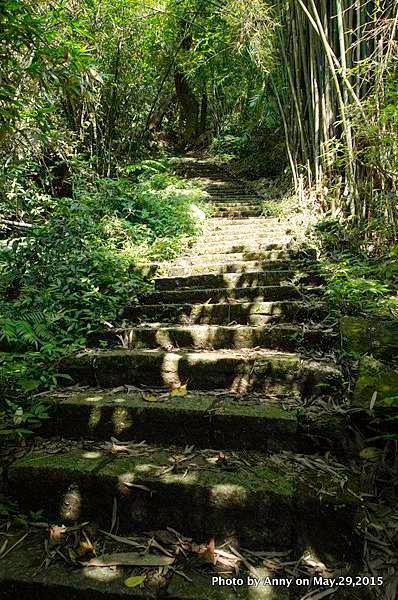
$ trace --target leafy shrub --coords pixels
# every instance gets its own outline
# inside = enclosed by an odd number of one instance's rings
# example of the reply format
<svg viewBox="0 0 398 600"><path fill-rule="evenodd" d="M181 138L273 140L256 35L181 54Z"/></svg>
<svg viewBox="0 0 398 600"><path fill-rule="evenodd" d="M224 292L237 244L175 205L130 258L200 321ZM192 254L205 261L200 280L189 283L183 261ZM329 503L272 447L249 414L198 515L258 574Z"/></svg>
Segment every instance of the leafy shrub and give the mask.
<svg viewBox="0 0 398 600"><path fill-rule="evenodd" d="M200 201L202 192L169 174L163 164L155 164L137 166L124 176L117 179L103 179L91 184L80 180L75 180L73 197L54 200L44 220L30 228L26 236L12 239L0 247L0 346L4 351L0 356L0 391L16 397L23 392L33 392L44 386L54 386L64 376L56 370L61 357L83 346L87 335L115 318L129 299L149 285L142 274L141 267L146 260L172 258L199 232L199 226L191 210L192 203Z"/></svg>
<svg viewBox="0 0 398 600"><path fill-rule="evenodd" d="M321 267L327 281L326 296L330 303L332 308L346 314L369 314L387 317L398 317L398 299L394 293L398 280L398 247L393 245L387 253L379 254L379 248L375 249L371 240L367 240L358 229L352 226L346 227L337 220L329 218L320 222L315 229L316 236L324 252L324 257L321 262Z"/></svg>

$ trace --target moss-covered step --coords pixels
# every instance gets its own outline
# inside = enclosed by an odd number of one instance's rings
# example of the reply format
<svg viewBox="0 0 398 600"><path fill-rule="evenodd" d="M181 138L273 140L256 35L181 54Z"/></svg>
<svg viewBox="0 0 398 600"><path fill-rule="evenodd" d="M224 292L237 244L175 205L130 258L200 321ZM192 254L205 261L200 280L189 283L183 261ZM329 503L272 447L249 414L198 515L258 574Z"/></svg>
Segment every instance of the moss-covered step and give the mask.
<svg viewBox="0 0 398 600"><path fill-rule="evenodd" d="M255 568L261 583L255 587L250 579L250 584L246 588L247 579L245 575L241 573L236 577L235 581L243 577L244 584L233 585L219 584L211 586L211 575L202 573L187 573L192 581L188 581L182 577L174 577L167 590L171 597L176 600L218 600L217 594L235 594L225 596L229 600L302 600L306 594L309 599L313 596L316 600L317 587L304 585L301 580L297 586L293 583L289 586L285 583L286 579L290 580L290 574L279 572L278 576L271 569L261 566ZM323 589L323 592L333 593L333 600L374 600L374 592L371 587L360 587L356 588L347 586L346 588L335 588ZM224 580L228 582L228 574L224 574ZM234 581L230 577L229 582ZM279 579L279 583L275 582Z"/></svg>
<svg viewBox="0 0 398 600"><path fill-rule="evenodd" d="M290 260L250 260L244 259L240 261L233 261L229 260L217 262L216 260L212 259L213 260L202 261L201 264L190 265L167 263L166 264L170 270L188 268L192 270L192 273L206 273L206 269L212 270L213 269L218 270L219 268L226 269L226 272L236 272L240 270L253 271L286 270L293 270L301 265L300 261L294 262Z"/></svg>
<svg viewBox="0 0 398 600"><path fill-rule="evenodd" d="M233 301L246 302L263 302L275 300L301 299L310 296L321 297L325 289L321 286L306 286L291 284L279 284L281 285L237 288L229 288L188 289L154 292L141 296L139 300L141 304L145 304L149 305L160 304L210 303L232 303ZM123 313L124 318L128 318L129 309L128 306Z"/></svg>
<svg viewBox="0 0 398 600"><path fill-rule="evenodd" d="M226 253L211 255L211 260L218 263L239 262L245 260L251 261L252 260L286 260L290 259L305 260L307 259L312 260L316 258L314 255L304 250L303 251L297 250L296 252L287 250L269 250L271 251L255 252ZM174 264L183 266L188 265L203 264L203 257L192 255L188 255L177 258Z"/></svg>
<svg viewBox="0 0 398 600"><path fill-rule="evenodd" d="M0 592L2 600L89 600L154 600L159 597L169 600L252 600L254 588L245 586L233 587L229 585L212 585L212 577L220 574L217 569L198 561L196 566L180 556L175 566L184 576L171 570L164 577L159 577L157 570L146 569L123 566L117 567L92 567L67 564L58 556L45 568L41 567L45 557L44 544L48 537L46 532L32 532L22 545L18 546L0 562ZM286 586L262 586L255 589L256 600L295 600ZM126 579L146 572L147 577L144 584L134 588L128 587L123 583ZM9 534L9 545L16 543L26 531L20 530ZM257 566L257 571L263 578L274 575ZM119 545L118 552L125 551L128 546ZM242 572L238 575L247 582L246 575ZM353 595L349 600L357 600Z"/></svg>
<svg viewBox="0 0 398 600"><path fill-rule="evenodd" d="M230 273L209 273L194 275L160 277L155 279L155 288L157 291L168 290L172 290L184 288L197 288L201 289L210 288L234 288L273 285L274 284L293 281L298 284L307 285L318 285L322 283L322 279L317 273L307 272L297 272L293 270L258 270L257 266L257 270L244 272Z"/></svg>
<svg viewBox="0 0 398 600"><path fill-rule="evenodd" d="M356 352L362 354L371 354L376 357L390 361L395 358L398 358L398 320L367 319L348 316L344 316L340 321L343 342L345 350Z"/></svg>
<svg viewBox="0 0 398 600"><path fill-rule="evenodd" d="M221 453L217 450L202 450L134 445L118 452L101 448L101 444L83 449L69 449L55 455L39 449L16 461L9 469L9 480L13 495L23 510L42 510L55 522L64 524L94 520L104 529L109 530L113 514L117 516L119 532L172 528L190 536L204 538L210 535L218 537L232 536L245 547L279 550L296 548L300 551L310 546L318 557L324 557L325 553L349 561L358 544L354 531L359 512L358 485L349 474L340 470L338 475L300 465L290 453L271 455L236 451Z"/></svg>
<svg viewBox="0 0 398 600"><path fill-rule="evenodd" d="M386 365L372 357L364 356L360 363L360 367L359 376L354 389L353 404L358 407L368 410L375 393L376 395L374 405L375 410L381 409L382 410L394 406L398 412L398 370Z"/></svg>
<svg viewBox="0 0 398 600"><path fill-rule="evenodd" d="M249 395L243 398L229 395L208 395L191 392L182 397L174 397L167 393L142 393L122 391L115 393L93 389L79 393L73 392L46 398L51 410L52 419L47 422L42 433L59 435L70 438L107 439L114 436L121 440L131 440L170 444L193 445L204 448L213 447L275 451L299 448L296 411L293 404L292 410L283 409L279 402L280 398L286 405L290 400L291 389L280 384L280 397L268 398Z"/></svg>
<svg viewBox="0 0 398 600"><path fill-rule="evenodd" d="M216 209L222 211L228 211L232 210L237 211L246 210L255 210L262 207L262 200L248 196L232 197L228 197L206 196L205 202Z"/></svg>
<svg viewBox="0 0 398 600"><path fill-rule="evenodd" d="M286 322L287 321L302 322L307 320L318 321L328 316L328 310L324 302L314 301L283 300L267 302L255 302L251 303L241 302L234 304L225 303L219 304L208 303L200 304L172 304L140 305L128 307L127 312L122 316L127 316L133 323L166 322L172 324L206 324L227 325L231 324L264 325L268 323Z"/></svg>
<svg viewBox="0 0 398 600"><path fill-rule="evenodd" d="M170 265L165 269L169 277L182 277L200 274L218 274L268 272L282 272L281 276L285 280L293 278L295 273L301 269L311 269L312 265L303 265L289 261L245 261L225 263L205 262L201 265ZM317 279L318 283L321 279L318 275Z"/></svg>
<svg viewBox="0 0 398 600"><path fill-rule="evenodd" d="M240 208L233 208L225 207L227 208L215 207L212 211L213 216L220 216L224 215L230 219L235 217L237 218L259 216L262 214L262 207L260 203L258 207L249 208L245 209L243 204Z"/></svg>
<svg viewBox="0 0 398 600"><path fill-rule="evenodd" d="M261 233L265 233L269 234L274 231L286 230L290 228L289 224L285 222L271 221L261 219L256 223L247 223L247 218L244 223L243 223L235 219L229 222L227 219L223 219L223 223L219 223L216 218L210 218L203 224L203 230L205 234L212 235L247 235Z"/></svg>
<svg viewBox="0 0 398 600"><path fill-rule="evenodd" d="M44 549L44 544L48 537L39 531L32 531L22 544L17 547L0 562L0 596L2 600L81 600L155 600L157 592L165 591L159 586L142 590L138 588L131 589L124 585L124 580L133 572L132 568L118 567L86 567L66 563L61 560L53 559L48 566L42 567L46 556ZM14 536L9 538L10 544L15 543L24 535L25 531L21 530L15 532Z"/></svg>
<svg viewBox="0 0 398 600"><path fill-rule="evenodd" d="M288 233L289 229L285 228L256 229L253 231L249 228L240 227L240 231L221 231L213 232L215 231L204 232L200 239L200 244L203 245L207 243L213 243L215 236L218 243L249 242L253 240L265 242L271 239L271 240L281 236L285 237Z"/></svg>
<svg viewBox="0 0 398 600"><path fill-rule="evenodd" d="M233 216L235 215L244 216L249 214L254 215L261 214L262 208L262 203L258 201L252 202L252 201L232 203L218 202L215 200L208 200L206 203L211 215L224 215Z"/></svg>
<svg viewBox="0 0 398 600"><path fill-rule="evenodd" d="M240 221L235 219L215 218L209 219L207 223L211 227L221 226L222 227L234 226L234 227L242 225L246 227L255 225L272 224L279 222L279 219L271 218L266 218L262 216L260 217L255 217L248 219L243 219L239 222Z"/></svg>
<svg viewBox="0 0 398 600"><path fill-rule="evenodd" d="M235 253L253 251L282 250L287 249L292 242L291 236L282 236L270 238L263 240L256 241L255 237L249 240L245 239L241 241L235 239L228 241L223 241L219 242L215 237L213 242L204 243L200 242L195 244L192 248L192 252L198 255L208 255L218 253Z"/></svg>
<svg viewBox="0 0 398 600"><path fill-rule="evenodd" d="M245 188L231 185L226 185L224 186L215 184L213 185L208 185L205 187L206 193L212 196L224 198L248 197L258 199L258 195L254 192Z"/></svg>
<svg viewBox="0 0 398 600"><path fill-rule="evenodd" d="M206 190L207 198L211 200L214 198L221 202L243 203L247 200L251 200L253 202L261 202L261 198L255 194L242 190L237 190L233 191L229 190L224 190L208 188Z"/></svg>
<svg viewBox="0 0 398 600"><path fill-rule="evenodd" d="M254 191L247 188L248 187L238 182L222 181L220 180L219 182L206 185L206 191L209 193L213 192L224 193L250 193L256 195Z"/></svg>
<svg viewBox="0 0 398 600"><path fill-rule="evenodd" d="M341 372L336 367L326 363L303 358L298 354L269 351L251 351L246 352L233 350L205 352L166 352L158 350L121 350L87 351L65 360L62 365L62 372L70 375L74 380L85 384L108 388L123 385L141 385L173 387L188 383L190 389L226 389L236 392L260 391L269 392L274 384L285 383L306 395L315 393L319 390L337 391L340 387L342 382Z"/></svg>
<svg viewBox="0 0 398 600"><path fill-rule="evenodd" d="M116 328L94 334L90 339L90 347L101 347L104 341L108 347L121 347L131 349L148 348L204 350L259 348L280 349L290 351L294 351L301 347L331 348L336 340L336 335L333 331L320 327L289 324L272 325L255 327L240 325L227 326L209 325L203 325L147 326Z"/></svg>

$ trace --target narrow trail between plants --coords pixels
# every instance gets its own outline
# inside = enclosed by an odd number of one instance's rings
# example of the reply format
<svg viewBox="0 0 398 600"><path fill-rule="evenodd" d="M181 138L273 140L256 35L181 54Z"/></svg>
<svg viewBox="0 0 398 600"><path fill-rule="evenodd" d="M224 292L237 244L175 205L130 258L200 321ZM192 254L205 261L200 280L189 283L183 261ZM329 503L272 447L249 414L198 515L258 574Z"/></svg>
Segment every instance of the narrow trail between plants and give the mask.
<svg viewBox="0 0 398 600"><path fill-rule="evenodd" d="M12 465L8 475L10 489L24 511L44 511L56 524L67 527L44 553L41 528L0 562L0 579L5 598L78 599L164 596L178 600L302 598L309 589L298 585L258 587L211 585L212 575L233 577L239 564L246 576L295 577L355 575L362 551L355 529L361 506L361 488L346 465L348 435L345 419L327 409L344 396L344 377L331 358L334 333L324 323L328 313L322 298L323 288L313 251L295 245L294 234L287 220L262 217L262 200L244 183L233 178L206 160L187 158L179 162L186 176L200 178L213 208L202 235L188 253L171 263L158 265L153 291L126 307L119 326L93 336L91 347L63 365L78 386L47 396L55 415L33 451ZM363 588L342 588L332 598L367 598ZM336 458L321 461L320 454L328 451ZM90 553L97 538L97 559Z"/></svg>

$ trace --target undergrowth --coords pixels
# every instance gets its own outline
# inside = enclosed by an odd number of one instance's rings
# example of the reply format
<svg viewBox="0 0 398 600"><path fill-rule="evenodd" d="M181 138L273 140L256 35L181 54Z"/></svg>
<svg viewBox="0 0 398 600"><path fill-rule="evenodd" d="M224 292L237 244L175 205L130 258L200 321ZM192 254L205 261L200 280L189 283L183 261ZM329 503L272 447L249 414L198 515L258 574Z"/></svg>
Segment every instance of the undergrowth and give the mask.
<svg viewBox="0 0 398 600"><path fill-rule="evenodd" d="M375 246L373 240L351 226L347 228L337 220L328 218L319 222L315 228L315 235L322 251L320 262L321 269L326 279L326 297L333 311L342 314L357 316L398 319L398 298L397 294L398 272L398 245L386 236L384 246Z"/></svg>
<svg viewBox="0 0 398 600"><path fill-rule="evenodd" d="M150 285L141 268L147 261L169 259L178 254L201 229L191 205L201 203L202 192L185 181L171 174L165 161L147 161L125 168L118 178L93 180L77 178L73 181L73 192L70 197L54 198L43 193L29 194L29 210L23 212L26 221L31 211L33 227L0 243L0 409L3 419L0 431L25 429L37 418L46 417L43 413L36 415L27 401L25 414L21 407L28 397L45 388L51 388L67 381L67 377L58 366L64 356L85 346L87 336L94 330L104 328L107 322L114 320L129 299Z"/></svg>

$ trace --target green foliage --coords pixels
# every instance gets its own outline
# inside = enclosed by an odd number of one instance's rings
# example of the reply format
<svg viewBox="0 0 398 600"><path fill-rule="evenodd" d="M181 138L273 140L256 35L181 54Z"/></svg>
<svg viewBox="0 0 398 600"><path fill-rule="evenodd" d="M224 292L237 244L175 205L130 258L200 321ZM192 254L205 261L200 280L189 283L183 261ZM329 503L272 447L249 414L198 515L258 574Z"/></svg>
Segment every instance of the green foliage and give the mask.
<svg viewBox="0 0 398 600"><path fill-rule="evenodd" d="M87 334L115 318L131 297L149 285L142 273L144 262L174 257L199 232L199 226L191 209L192 202L199 203L202 193L169 173L165 165L147 162L127 169L136 174L115 179L99 179L95 183L79 180L74 181L74 193L72 198L63 198L53 203L45 221L29 230L28 235L11 239L0 247L0 343L5 351L0 356L0 387L11 396L35 391L45 386L54 386L67 377L58 371L57 365L62 357L84 345Z"/></svg>
<svg viewBox="0 0 398 600"><path fill-rule="evenodd" d="M275 117L273 125L274 129L267 127L259 120L248 121L244 123L238 122L233 126L228 123L223 129L213 140L209 149L211 153L222 157L224 162L227 162L237 175L243 177L254 180L263 177L273 177L280 176L286 165L286 153L277 118Z"/></svg>
<svg viewBox="0 0 398 600"><path fill-rule="evenodd" d="M5 521L17 527L28 527L29 523L36 522L43 522L43 511L31 511L27 514L23 514L20 510L16 502L8 498L3 498L0 504L0 521Z"/></svg>
<svg viewBox="0 0 398 600"><path fill-rule="evenodd" d="M316 235L324 253L324 257L321 261L321 267L327 281L326 295L333 309L345 314L358 315L368 314L387 317L398 317L398 302L395 292L398 279L398 246L392 246L389 251L381 254L375 251L375 247L372 241L367 241L362 232L352 227L343 226L340 222L334 219L325 219L316 226Z"/></svg>
<svg viewBox="0 0 398 600"><path fill-rule="evenodd" d="M4 439L4 435L7 439L20 438L32 434L34 430L40 427L43 421L49 419L48 407L38 402L34 403L31 407L25 408L10 401L5 401L5 410L0 413L0 442Z"/></svg>

